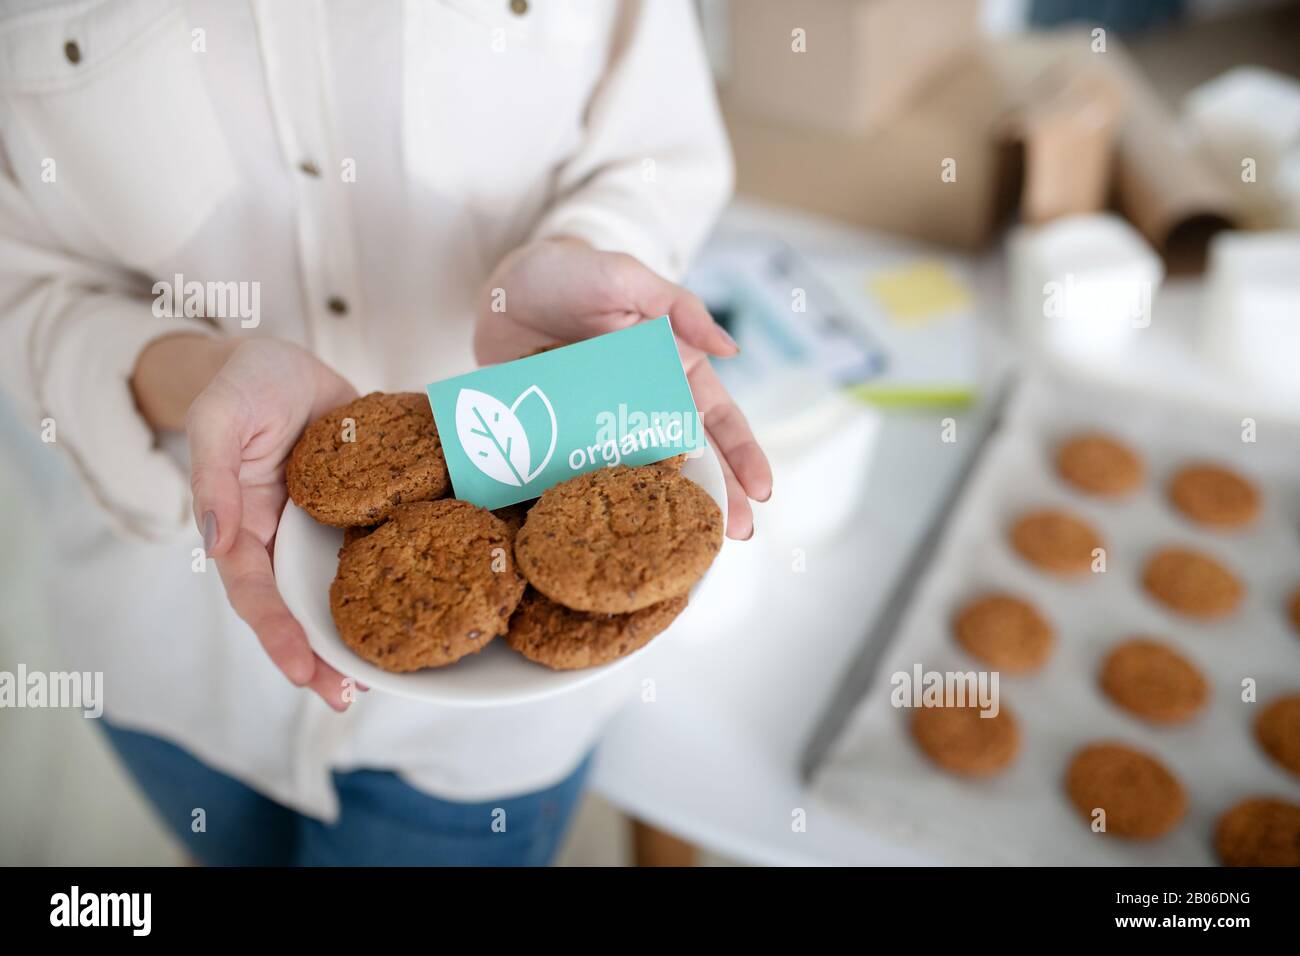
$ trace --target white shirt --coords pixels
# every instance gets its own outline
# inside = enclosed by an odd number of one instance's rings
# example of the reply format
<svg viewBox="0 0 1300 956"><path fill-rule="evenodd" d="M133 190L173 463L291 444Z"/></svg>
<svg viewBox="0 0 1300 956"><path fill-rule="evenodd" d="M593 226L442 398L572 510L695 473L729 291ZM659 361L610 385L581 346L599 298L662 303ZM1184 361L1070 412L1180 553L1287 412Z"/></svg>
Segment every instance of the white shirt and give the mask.
<svg viewBox="0 0 1300 956"><path fill-rule="evenodd" d="M573 233L602 248L629 252L671 279L678 276L730 191L730 160L689 0L251 0L0 1L0 382L24 420L54 425L56 440L33 454L63 454L80 485L53 482L50 584L55 627L72 669L105 672L106 715L121 725L160 734L287 805L329 820L336 812L329 771L360 766L390 768L429 792L460 800L507 796L552 784L575 765L628 689L608 681L548 703L490 711L445 710L372 692L341 716L286 682L226 604L217 574L192 572L193 530L185 465L158 443L132 404L127 379L143 346L182 327L230 336L270 335L301 343L364 391L413 389L471 368L471 299L504 253L533 237ZM187 281L257 283L261 322L155 317L153 285Z"/></svg>

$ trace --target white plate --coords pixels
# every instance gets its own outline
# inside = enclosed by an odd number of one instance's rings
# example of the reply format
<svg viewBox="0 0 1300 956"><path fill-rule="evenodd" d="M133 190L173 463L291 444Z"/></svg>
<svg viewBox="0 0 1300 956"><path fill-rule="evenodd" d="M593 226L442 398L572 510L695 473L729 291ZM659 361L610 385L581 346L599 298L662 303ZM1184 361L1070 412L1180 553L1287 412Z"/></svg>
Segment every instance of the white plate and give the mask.
<svg viewBox="0 0 1300 956"><path fill-rule="evenodd" d="M604 666L575 671L554 671L530 661L508 647L502 638L494 639L480 652L446 667L406 673L391 673L366 662L343 644L330 614L328 591L336 573L343 531L320 524L291 502L287 503L276 534L274 561L278 587L289 609L300 622L315 653L339 671L376 690L451 706L472 707L520 704L558 695L601 679L627 664L639 651ZM719 461L712 448L707 446L700 455L685 462L681 473L701 486L726 514L726 489ZM707 572L691 591L692 605L712 572ZM691 610L689 605L658 641L676 627Z"/></svg>

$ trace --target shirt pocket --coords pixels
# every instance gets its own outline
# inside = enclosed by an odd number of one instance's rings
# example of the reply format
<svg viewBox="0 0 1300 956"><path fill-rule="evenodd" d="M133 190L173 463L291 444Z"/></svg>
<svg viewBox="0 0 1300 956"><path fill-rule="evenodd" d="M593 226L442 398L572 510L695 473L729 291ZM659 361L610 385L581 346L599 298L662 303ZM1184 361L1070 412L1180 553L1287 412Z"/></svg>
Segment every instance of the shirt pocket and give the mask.
<svg viewBox="0 0 1300 956"><path fill-rule="evenodd" d="M198 33L191 30L182 6L162 0L124 0L88 4L57 2L0 22L0 91L29 147L53 173L53 181L102 251L123 263L146 273L189 240L236 185L235 166L207 93L200 59L204 54Z"/></svg>

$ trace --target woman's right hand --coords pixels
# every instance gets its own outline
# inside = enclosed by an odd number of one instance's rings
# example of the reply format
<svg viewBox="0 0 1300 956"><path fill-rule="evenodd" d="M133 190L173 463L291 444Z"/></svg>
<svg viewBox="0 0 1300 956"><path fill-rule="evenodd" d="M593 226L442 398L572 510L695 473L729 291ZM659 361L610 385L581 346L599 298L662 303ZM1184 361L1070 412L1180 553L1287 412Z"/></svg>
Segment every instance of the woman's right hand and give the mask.
<svg viewBox="0 0 1300 956"><path fill-rule="evenodd" d="M275 533L288 496L283 475L286 460L307 423L357 396L355 390L342 377L303 349L274 339L253 339L239 346L189 407L185 423L189 445L195 517L209 557L215 559L229 602L240 617L252 628L269 657L293 684L310 688L337 711L346 709L350 700L344 676L314 654L302 628L286 606L275 584L271 556Z"/></svg>

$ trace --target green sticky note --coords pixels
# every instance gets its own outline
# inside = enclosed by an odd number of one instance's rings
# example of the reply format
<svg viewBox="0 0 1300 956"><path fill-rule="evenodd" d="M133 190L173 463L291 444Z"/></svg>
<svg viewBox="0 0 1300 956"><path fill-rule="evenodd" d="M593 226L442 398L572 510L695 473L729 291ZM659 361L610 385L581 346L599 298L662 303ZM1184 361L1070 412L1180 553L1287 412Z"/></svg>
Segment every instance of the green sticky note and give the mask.
<svg viewBox="0 0 1300 956"><path fill-rule="evenodd" d="M548 488L577 475L603 467L644 465L705 446L704 434L667 315L614 333L427 385L428 394L456 497L492 509L537 497Z"/></svg>

